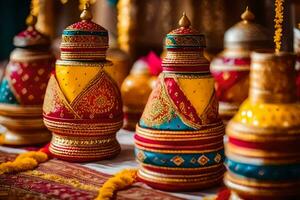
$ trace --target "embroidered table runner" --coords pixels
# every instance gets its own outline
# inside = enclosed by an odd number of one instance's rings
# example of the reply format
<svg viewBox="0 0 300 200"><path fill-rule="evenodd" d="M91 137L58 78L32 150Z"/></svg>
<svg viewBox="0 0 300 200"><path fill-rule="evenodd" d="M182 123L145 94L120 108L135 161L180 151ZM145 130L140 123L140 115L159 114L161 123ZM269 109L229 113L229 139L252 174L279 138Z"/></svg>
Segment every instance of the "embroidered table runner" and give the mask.
<svg viewBox="0 0 300 200"><path fill-rule="evenodd" d="M80 200L93 199L97 196L99 187L111 176L109 175L92 170L77 164L76 164L53 159L45 163L40 164L39 167L34 170L15 174L4 174L0 176L0 199L28 199L32 200L39 199L65 199ZM169 194L146 188L142 188L137 185L123 191L119 191L116 195L116 199L121 200L148 200L152 199L159 200L180 200L181 198L173 196ZM15 154L11 154L0 152L0 163L14 159Z"/></svg>

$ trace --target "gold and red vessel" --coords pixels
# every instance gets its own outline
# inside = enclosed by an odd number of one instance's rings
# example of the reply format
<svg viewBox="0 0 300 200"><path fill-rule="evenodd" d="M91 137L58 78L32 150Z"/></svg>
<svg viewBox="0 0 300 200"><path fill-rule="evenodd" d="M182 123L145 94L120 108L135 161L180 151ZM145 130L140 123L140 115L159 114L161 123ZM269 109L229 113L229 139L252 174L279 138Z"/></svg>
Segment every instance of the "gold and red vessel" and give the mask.
<svg viewBox="0 0 300 200"><path fill-rule="evenodd" d="M99 160L116 156L120 151L120 146L116 138L116 132L122 127L123 121L123 117L121 95L117 84L107 73L103 68L112 63L106 60L106 53L108 46L108 34L107 30L92 21L92 16L87 6L81 14L81 21L67 27L63 32L61 46L61 59L56 61L55 73L51 74L47 89L43 108L44 122L47 127L53 134L49 149L53 156L65 160L79 162Z"/></svg>
<svg viewBox="0 0 300 200"><path fill-rule="evenodd" d="M171 191L176 191L197 190L210 187L222 182L224 170L223 161L224 157L223 152L223 145L224 125L218 115L218 103L214 88L214 80L209 71L209 63L203 55L203 51L205 47L205 36L192 28L189 20L184 13L179 22L180 27L167 34L165 42L167 52L162 62L163 71L159 76L155 86L149 98L141 118L136 128L135 141L135 145L136 157L140 165L138 172L138 179L154 188Z"/></svg>
<svg viewBox="0 0 300 200"><path fill-rule="evenodd" d="M54 69L55 59L50 50L50 39L35 29L36 17L30 16L31 21L28 24L27 29L16 35L13 42L16 47L11 53L9 62L6 68L5 74L1 82L0 89L0 124L6 128L3 130L1 142L6 145L25 145L42 144L47 142L51 139L51 135L44 125L42 117L42 107L47 84L52 70Z"/></svg>
<svg viewBox="0 0 300 200"><path fill-rule="evenodd" d="M138 59L134 64L129 74L124 81L121 88L121 92L123 101L124 124L123 128L127 130L134 131L139 120L142 114L146 104L149 96L151 92L154 87L157 77L150 74L148 63L143 59Z"/></svg>

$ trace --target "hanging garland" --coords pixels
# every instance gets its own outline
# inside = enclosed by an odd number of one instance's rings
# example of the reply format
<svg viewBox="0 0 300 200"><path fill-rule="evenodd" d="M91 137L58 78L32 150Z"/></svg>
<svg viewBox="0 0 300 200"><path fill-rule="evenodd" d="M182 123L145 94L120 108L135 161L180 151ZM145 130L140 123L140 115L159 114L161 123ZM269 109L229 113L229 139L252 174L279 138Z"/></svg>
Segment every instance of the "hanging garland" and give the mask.
<svg viewBox="0 0 300 200"><path fill-rule="evenodd" d="M275 33L274 37L275 47L275 51L278 52L281 50L281 46L282 30L283 15L284 5L283 7L284 0L275 0L275 20L274 18L275 26Z"/></svg>

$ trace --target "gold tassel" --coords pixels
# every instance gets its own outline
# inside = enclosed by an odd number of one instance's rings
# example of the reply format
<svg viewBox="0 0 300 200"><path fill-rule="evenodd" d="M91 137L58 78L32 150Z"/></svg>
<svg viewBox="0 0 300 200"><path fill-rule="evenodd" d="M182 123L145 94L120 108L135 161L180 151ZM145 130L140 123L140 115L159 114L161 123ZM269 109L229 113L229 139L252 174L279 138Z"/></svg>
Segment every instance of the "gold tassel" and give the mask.
<svg viewBox="0 0 300 200"><path fill-rule="evenodd" d="M110 200L113 196L116 191L121 190L125 188L130 186L136 181L137 171L136 169L125 169L115 175L111 178L106 181L101 188L100 187L98 198L97 196L96 200Z"/></svg>
<svg viewBox="0 0 300 200"><path fill-rule="evenodd" d="M24 171L31 170L37 167L39 163L40 163L44 162L48 160L48 155L42 152L38 152L32 151L33 152L28 152L20 154L14 161L10 161L6 162L0 164L0 175L6 173L19 172Z"/></svg>
<svg viewBox="0 0 300 200"><path fill-rule="evenodd" d="M283 6L284 0L275 0L275 20L274 18L275 25L275 29L274 40L276 48L275 49L276 52L279 52L281 48L282 29L283 16L283 12L284 8Z"/></svg>

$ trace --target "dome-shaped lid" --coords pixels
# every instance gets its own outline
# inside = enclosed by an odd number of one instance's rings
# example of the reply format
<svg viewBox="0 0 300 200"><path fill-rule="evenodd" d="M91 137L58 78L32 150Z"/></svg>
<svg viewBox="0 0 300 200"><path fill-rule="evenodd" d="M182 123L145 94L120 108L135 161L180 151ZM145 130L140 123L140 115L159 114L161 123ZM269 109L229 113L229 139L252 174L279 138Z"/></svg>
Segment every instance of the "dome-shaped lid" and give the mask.
<svg viewBox="0 0 300 200"><path fill-rule="evenodd" d="M266 29L262 26L258 24L254 23L255 15L247 8L246 10L241 16L242 21L241 21L235 25L225 32L224 40L224 44L226 48L242 47L250 49L263 48L267 48L271 46L272 42L272 37L270 37Z"/></svg>
<svg viewBox="0 0 300 200"><path fill-rule="evenodd" d="M81 21L73 24L69 26L63 31L62 38L61 47L60 45L61 53L61 60L87 60L98 61L105 60L106 56L106 51L108 47L108 33L106 29L99 25L91 21L92 19L92 15L88 9L89 8L88 3L84 9L80 16Z"/></svg>
<svg viewBox="0 0 300 200"><path fill-rule="evenodd" d="M179 22L180 27L174 30L167 34L166 38L165 45L167 52L162 62L163 71L186 72L192 71L195 72L203 72L207 73L209 70L209 65L208 61L204 58L203 54L203 50L205 47L205 36L192 28L190 21L184 13Z"/></svg>
<svg viewBox="0 0 300 200"><path fill-rule="evenodd" d="M183 13L183 15L178 24L179 24L180 27L174 30L167 34L165 44L167 49L186 48L205 48L206 44L205 43L205 35L201 34L196 30L191 27L191 23L189 19L187 17L185 13Z"/></svg>
<svg viewBox="0 0 300 200"><path fill-rule="evenodd" d="M50 44L50 38L44 35L35 29L35 25L37 21L37 19L35 16L31 15L30 15L27 20L27 25L28 25L27 29L21 32L15 36L13 40L13 44L17 47L25 48L36 47L49 46Z"/></svg>

